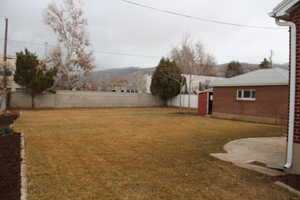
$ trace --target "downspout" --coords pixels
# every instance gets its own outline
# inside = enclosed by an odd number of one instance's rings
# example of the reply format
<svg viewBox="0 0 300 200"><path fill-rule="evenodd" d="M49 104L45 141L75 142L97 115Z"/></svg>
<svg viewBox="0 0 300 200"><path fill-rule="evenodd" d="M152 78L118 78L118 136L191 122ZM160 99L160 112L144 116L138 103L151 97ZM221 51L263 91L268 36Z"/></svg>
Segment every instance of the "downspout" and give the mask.
<svg viewBox="0 0 300 200"><path fill-rule="evenodd" d="M287 161L285 165L284 164L284 168L289 169L292 167L293 159L293 155L294 135L294 130L295 112L295 108L296 78L296 27L295 23L291 22L281 21L277 18L276 19L276 24L280 26L289 26L291 31L291 48L290 50L291 54L290 75L290 90L289 115L288 136L287 157Z"/></svg>

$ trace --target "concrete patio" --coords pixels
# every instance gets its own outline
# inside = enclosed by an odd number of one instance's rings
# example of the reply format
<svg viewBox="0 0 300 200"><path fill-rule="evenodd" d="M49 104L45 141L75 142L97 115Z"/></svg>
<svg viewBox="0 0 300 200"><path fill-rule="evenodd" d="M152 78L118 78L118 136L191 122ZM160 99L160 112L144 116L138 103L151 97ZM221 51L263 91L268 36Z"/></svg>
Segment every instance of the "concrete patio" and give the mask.
<svg viewBox="0 0 300 200"><path fill-rule="evenodd" d="M228 153L212 153L211 155L221 160L231 162L240 167L252 170L265 174L273 176L283 175L284 173L279 170L271 169L272 168L281 168L284 166L286 154L286 137L271 137L269 138L252 138L236 140L228 143L224 146L224 150Z"/></svg>

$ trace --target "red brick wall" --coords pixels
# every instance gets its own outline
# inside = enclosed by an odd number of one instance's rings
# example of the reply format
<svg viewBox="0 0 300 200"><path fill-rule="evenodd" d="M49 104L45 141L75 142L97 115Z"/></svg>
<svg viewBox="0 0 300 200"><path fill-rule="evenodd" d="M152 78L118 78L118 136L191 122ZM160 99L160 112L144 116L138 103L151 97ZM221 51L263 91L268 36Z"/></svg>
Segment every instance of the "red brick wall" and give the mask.
<svg viewBox="0 0 300 200"><path fill-rule="evenodd" d="M208 113L208 109L207 111L208 105L208 93L200 93L198 97L198 114L201 115L207 115Z"/></svg>
<svg viewBox="0 0 300 200"><path fill-rule="evenodd" d="M214 88L213 112L230 114L252 116L259 117L263 117L277 119L286 118L287 113L288 109L288 96L289 90L288 86L255 86L253 87L218 87ZM256 89L256 101L248 101L236 100L237 89ZM300 129L300 122L299 127Z"/></svg>
<svg viewBox="0 0 300 200"><path fill-rule="evenodd" d="M297 62L296 69L296 91L295 118L295 130L294 128L295 134L295 142L300 144L300 42L299 43L300 39L300 9L298 9L293 13L291 15L291 21L292 21L296 24L297 28L297 42L296 47L297 45L296 60L296 64Z"/></svg>

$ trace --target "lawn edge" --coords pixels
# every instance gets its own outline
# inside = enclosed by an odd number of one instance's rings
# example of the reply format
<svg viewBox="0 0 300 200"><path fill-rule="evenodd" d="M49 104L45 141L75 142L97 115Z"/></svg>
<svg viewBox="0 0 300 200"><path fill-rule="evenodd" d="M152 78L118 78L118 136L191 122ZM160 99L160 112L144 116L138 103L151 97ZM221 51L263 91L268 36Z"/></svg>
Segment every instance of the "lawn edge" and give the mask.
<svg viewBox="0 0 300 200"><path fill-rule="evenodd" d="M25 138L23 133L21 133L21 164L21 186L20 191L21 189L21 195L20 199L22 200L26 200L27 198L27 184L26 169L26 165L25 148Z"/></svg>
<svg viewBox="0 0 300 200"><path fill-rule="evenodd" d="M281 187L286 189L292 193L300 197L300 191L299 191L292 187L280 181L276 181L275 184Z"/></svg>

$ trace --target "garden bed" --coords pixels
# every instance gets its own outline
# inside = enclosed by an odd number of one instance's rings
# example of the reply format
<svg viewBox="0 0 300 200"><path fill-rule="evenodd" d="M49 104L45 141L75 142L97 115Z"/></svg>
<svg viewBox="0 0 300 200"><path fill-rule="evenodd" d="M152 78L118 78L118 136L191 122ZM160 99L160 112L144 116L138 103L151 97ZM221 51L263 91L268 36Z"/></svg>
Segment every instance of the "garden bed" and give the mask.
<svg viewBox="0 0 300 200"><path fill-rule="evenodd" d="M11 200L20 200L21 194L21 151L20 147L21 145L21 135L17 133L12 134L7 134L9 135L0 134L0 192L0 199Z"/></svg>
<svg viewBox="0 0 300 200"><path fill-rule="evenodd" d="M300 175L287 174L289 175L280 176L276 177L276 180L281 182L299 191L300 191Z"/></svg>

